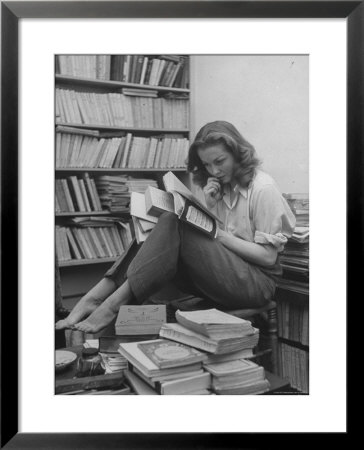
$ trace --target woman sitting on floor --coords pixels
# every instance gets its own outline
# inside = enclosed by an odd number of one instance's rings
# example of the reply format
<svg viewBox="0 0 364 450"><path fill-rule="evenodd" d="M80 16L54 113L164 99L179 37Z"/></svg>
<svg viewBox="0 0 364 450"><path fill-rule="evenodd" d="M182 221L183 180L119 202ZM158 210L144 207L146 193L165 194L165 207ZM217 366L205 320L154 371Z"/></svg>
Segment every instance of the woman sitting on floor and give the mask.
<svg viewBox="0 0 364 450"><path fill-rule="evenodd" d="M140 304L168 283L173 282L184 292L193 294L209 300L219 309L238 309L262 307L273 298L276 285L273 277L281 273L278 255L283 249L295 226L295 218L273 179L258 168L259 162L254 147L246 141L232 124L221 120L206 124L198 133L190 148L188 158L188 170L192 173L193 181L203 189L207 207L221 219L216 239L212 239L180 220L172 213L165 213L161 215L156 226L135 256L121 257L105 275L103 279L79 301L66 319L57 322L56 329L73 328L88 333L95 333L106 327L116 316L122 304Z"/></svg>

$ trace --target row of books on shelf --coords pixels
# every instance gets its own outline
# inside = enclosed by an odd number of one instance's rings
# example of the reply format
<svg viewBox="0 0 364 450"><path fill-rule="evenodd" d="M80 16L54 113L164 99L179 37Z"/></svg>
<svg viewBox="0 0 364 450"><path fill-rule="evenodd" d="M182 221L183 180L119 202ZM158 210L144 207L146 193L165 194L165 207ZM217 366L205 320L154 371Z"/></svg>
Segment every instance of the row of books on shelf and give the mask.
<svg viewBox="0 0 364 450"><path fill-rule="evenodd" d="M259 330L253 327L250 321L238 318L215 309L185 312L178 310L175 315L176 323L166 323L165 305L144 305L140 306L126 305L121 307L115 325L116 336L122 338L118 352L127 360L129 370L125 372L126 377L136 390L144 383L143 393L166 395L198 395L221 394L229 395L238 394L258 394L266 392L269 388L269 383L265 376L264 368L252 361L254 354L253 350L259 341ZM146 329L146 317L150 317L147 321L153 325L149 330L158 334L154 339L139 339ZM130 337L129 342L125 342L125 337Z"/></svg>
<svg viewBox="0 0 364 450"><path fill-rule="evenodd" d="M157 187L157 181L153 179L136 178L125 176L118 176L104 175L96 177L95 179L86 172L79 176L73 175L63 178L57 178L55 181L55 208L56 212L94 212L98 211L125 212L129 212L130 194L132 192L144 193L149 186Z"/></svg>
<svg viewBox="0 0 364 450"><path fill-rule="evenodd" d="M297 342L307 346L309 345L309 308L308 303L300 304L288 301L279 301L277 305L278 325L278 335L283 338Z"/></svg>
<svg viewBox="0 0 364 450"><path fill-rule="evenodd" d="M187 155L189 146L189 140L181 135L154 137L138 137L129 132L125 136L109 138L98 138L81 134L58 132L56 134L56 168L141 168L145 169L156 168L185 168Z"/></svg>
<svg viewBox="0 0 364 450"><path fill-rule="evenodd" d="M309 354L306 350L296 347L295 347L283 342L279 342L280 375L285 378L289 379L291 386L297 389L303 393L309 393Z"/></svg>
<svg viewBox="0 0 364 450"><path fill-rule="evenodd" d="M178 129L187 130L189 127L189 108L188 97L167 98L163 97L144 97L119 93L102 93L77 91L69 89L56 88L56 123L99 125L113 127L129 127L155 129Z"/></svg>
<svg viewBox="0 0 364 450"><path fill-rule="evenodd" d="M108 81L109 80L146 85L161 86L183 88L188 88L189 84L188 79L188 58L183 56L173 55L160 55L156 56L138 55L56 55L56 73L63 75Z"/></svg>
<svg viewBox="0 0 364 450"><path fill-rule="evenodd" d="M56 212L81 212L102 211L102 207L94 179L90 177L88 173L83 173L82 177L72 176L55 180L55 208Z"/></svg>
<svg viewBox="0 0 364 450"><path fill-rule="evenodd" d="M57 225L55 230L57 258L61 261L79 260L116 257L122 254L132 241L132 236L130 224L117 221L121 225L116 225L116 221L104 221L103 226L95 225L103 222L99 221L87 226L81 223L76 226L61 226Z"/></svg>

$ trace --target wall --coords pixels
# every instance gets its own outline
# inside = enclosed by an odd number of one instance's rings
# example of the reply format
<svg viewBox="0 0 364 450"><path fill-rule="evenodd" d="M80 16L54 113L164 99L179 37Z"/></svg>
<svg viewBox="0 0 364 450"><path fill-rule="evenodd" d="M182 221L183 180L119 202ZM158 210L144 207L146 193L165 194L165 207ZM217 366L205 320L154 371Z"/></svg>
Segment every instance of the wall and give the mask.
<svg viewBox="0 0 364 450"><path fill-rule="evenodd" d="M264 55L196 55L191 57L191 112L192 138L204 123L216 120L225 120L234 124L248 141L255 146L259 157L263 160L263 169L273 176L283 192L308 192L308 148L309 144L308 127L308 56Z"/></svg>

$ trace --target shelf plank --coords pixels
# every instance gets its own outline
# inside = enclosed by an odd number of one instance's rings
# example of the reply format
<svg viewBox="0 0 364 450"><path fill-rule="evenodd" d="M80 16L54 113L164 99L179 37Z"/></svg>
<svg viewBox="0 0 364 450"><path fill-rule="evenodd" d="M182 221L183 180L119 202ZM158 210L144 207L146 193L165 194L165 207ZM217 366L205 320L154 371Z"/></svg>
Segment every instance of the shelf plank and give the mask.
<svg viewBox="0 0 364 450"><path fill-rule="evenodd" d="M117 257L110 257L108 258L99 258L89 259L77 260L59 261L59 267L62 268L67 267L84 266L94 264L100 264L111 263L115 261L116 261Z"/></svg>
<svg viewBox="0 0 364 450"><path fill-rule="evenodd" d="M102 216L109 215L112 213L111 212L107 210L105 211L98 211L78 212L58 212L55 214L57 218L58 217L67 217L72 216L70 217L79 216Z"/></svg>
<svg viewBox="0 0 364 450"><path fill-rule="evenodd" d="M142 132L153 134L160 133L177 133L184 134L189 133L189 129L167 128L169 129L163 128L146 128L124 127L118 127L106 125L96 124L69 123L63 122L56 122L55 125L79 128L86 129L91 129L106 130L119 131Z"/></svg>
<svg viewBox="0 0 364 450"><path fill-rule="evenodd" d="M65 75L56 74L55 78L57 83L71 84L88 85L93 87L113 89L120 89L124 87L128 88L145 89L151 89L163 92L186 93L190 93L189 89L171 87L161 86L148 85L133 83L124 82L112 80L100 80L87 78L83 78Z"/></svg>
<svg viewBox="0 0 364 450"><path fill-rule="evenodd" d="M309 352L309 345L303 344L300 342L292 339L288 339L278 335L278 342L280 342L305 351Z"/></svg>
<svg viewBox="0 0 364 450"><path fill-rule="evenodd" d="M58 172L98 172L103 173L108 172L113 173L136 172L152 172L150 173L166 172L170 171L175 172L180 172L185 173L187 172L186 168L180 168L176 169L172 168L157 168L153 169L149 168L150 169L142 168L65 168L56 168L55 171Z"/></svg>

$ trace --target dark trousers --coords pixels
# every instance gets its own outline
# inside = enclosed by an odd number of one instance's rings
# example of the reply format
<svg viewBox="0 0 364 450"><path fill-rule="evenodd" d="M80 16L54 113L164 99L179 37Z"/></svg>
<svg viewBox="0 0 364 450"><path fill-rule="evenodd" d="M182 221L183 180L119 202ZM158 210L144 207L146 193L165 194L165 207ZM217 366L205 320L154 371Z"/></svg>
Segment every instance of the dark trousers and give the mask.
<svg viewBox="0 0 364 450"><path fill-rule="evenodd" d="M169 213L164 213L151 233L140 249L136 253L120 259L105 275L111 277L120 286L125 280L125 270L128 265L126 276L137 302L141 303L170 282L174 283L183 292L202 297L214 303L216 307L224 309L247 308L256 308L264 305L273 298L275 287L274 280L262 272L259 267L249 263L225 247L217 240L211 239L199 231L179 220L175 214Z"/></svg>

